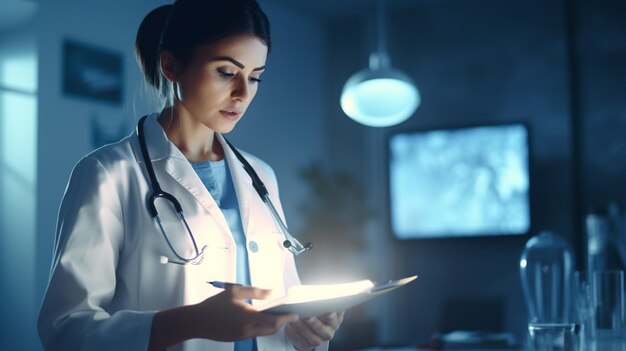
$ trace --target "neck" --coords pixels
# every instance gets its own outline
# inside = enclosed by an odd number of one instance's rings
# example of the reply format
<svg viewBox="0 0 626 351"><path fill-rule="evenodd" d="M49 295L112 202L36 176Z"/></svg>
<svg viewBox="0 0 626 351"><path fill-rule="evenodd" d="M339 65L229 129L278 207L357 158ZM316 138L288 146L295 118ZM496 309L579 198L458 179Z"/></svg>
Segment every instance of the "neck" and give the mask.
<svg viewBox="0 0 626 351"><path fill-rule="evenodd" d="M220 143L217 139L214 131L193 118L189 112L184 110L180 105L176 104L173 108L171 107L165 108L161 113L158 119L168 138L183 154L190 162L217 161L224 158L224 152Z"/></svg>

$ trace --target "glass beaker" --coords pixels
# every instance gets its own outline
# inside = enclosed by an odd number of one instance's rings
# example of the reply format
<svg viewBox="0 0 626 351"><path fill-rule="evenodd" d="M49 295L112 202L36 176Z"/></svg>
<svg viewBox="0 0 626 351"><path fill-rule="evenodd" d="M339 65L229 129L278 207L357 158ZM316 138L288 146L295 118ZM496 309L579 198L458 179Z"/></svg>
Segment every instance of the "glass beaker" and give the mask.
<svg viewBox="0 0 626 351"><path fill-rule="evenodd" d="M579 339L579 344L582 350L588 351L591 338L593 313L593 308L592 287L586 271L577 271L574 273L573 292L572 298L573 300L573 320L580 326Z"/></svg>
<svg viewBox="0 0 626 351"><path fill-rule="evenodd" d="M591 340L592 351L626 351L626 337L625 339L626 325L624 310L624 272L620 270L611 270L607 271L595 271L593 275L593 326Z"/></svg>

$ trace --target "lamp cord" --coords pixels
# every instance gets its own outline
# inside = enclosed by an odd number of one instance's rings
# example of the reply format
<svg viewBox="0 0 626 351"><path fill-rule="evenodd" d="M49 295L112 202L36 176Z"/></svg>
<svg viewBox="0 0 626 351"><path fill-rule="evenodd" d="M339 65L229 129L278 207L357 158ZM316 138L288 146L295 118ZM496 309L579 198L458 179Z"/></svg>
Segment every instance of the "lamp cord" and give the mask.
<svg viewBox="0 0 626 351"><path fill-rule="evenodd" d="M377 12L378 16L378 53L381 57L386 54L386 35L385 31L386 27L385 20L385 11L384 0L377 0L378 10Z"/></svg>
<svg viewBox="0 0 626 351"><path fill-rule="evenodd" d="M369 65L371 70L377 70L387 68L390 66L390 60L386 50L386 26L385 19L386 17L384 0L377 0L377 40L378 38L377 49L370 56L370 63Z"/></svg>

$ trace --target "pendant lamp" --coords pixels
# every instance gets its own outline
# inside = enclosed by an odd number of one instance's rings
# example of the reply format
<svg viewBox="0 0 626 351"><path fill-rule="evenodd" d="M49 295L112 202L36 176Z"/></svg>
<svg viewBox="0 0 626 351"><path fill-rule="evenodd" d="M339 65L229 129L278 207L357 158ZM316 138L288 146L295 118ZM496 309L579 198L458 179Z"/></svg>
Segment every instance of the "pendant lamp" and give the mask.
<svg viewBox="0 0 626 351"><path fill-rule="evenodd" d="M385 34L385 25L384 0L378 0L378 49L370 55L368 68L358 71L347 80L343 88L340 100L341 107L345 114L357 122L371 127L386 127L398 124L408 119L420 105L421 97L417 87L408 75L391 67L390 59L386 51Z"/></svg>

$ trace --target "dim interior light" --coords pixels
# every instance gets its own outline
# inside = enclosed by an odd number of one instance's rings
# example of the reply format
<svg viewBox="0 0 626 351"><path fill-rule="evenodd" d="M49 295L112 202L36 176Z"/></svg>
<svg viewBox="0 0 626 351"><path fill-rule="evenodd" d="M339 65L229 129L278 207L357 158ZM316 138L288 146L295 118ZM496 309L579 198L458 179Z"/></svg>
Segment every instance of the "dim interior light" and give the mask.
<svg viewBox="0 0 626 351"><path fill-rule="evenodd" d="M378 44L377 51L370 55L368 68L358 71L349 78L344 85L340 99L340 105L345 114L357 122L367 126L378 127L387 127L403 122L412 116L421 103L421 97L417 87L409 76L398 70L391 67L389 56L386 51L385 34L385 13L384 0L378 0Z"/></svg>

